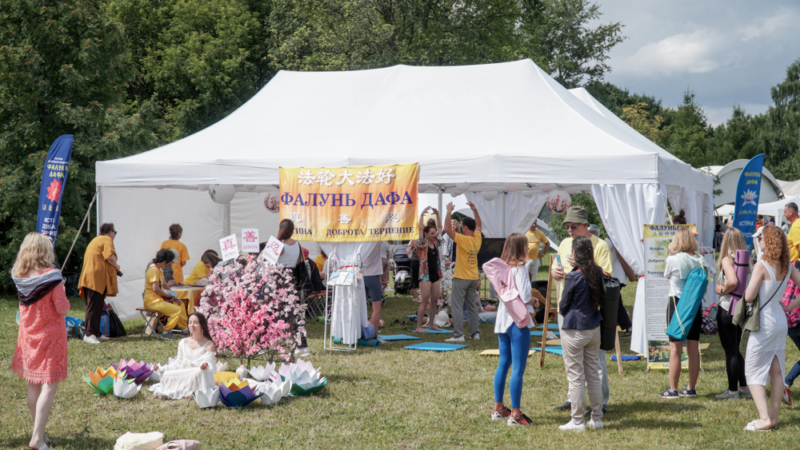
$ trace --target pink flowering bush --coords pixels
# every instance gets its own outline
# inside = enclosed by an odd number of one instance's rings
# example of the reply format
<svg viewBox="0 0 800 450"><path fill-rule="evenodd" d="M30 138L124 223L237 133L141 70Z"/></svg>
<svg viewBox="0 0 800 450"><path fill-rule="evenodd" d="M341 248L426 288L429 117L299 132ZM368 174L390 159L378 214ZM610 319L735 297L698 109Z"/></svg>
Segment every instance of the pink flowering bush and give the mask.
<svg viewBox="0 0 800 450"><path fill-rule="evenodd" d="M199 308L207 317L211 336L220 351L229 351L243 362L246 357L266 354L269 361L281 360L290 361L305 332L305 321L300 309L300 299L292 279L291 269L280 266L270 266L258 261L256 256L249 255L215 268L208 276L209 284L203 291Z"/></svg>

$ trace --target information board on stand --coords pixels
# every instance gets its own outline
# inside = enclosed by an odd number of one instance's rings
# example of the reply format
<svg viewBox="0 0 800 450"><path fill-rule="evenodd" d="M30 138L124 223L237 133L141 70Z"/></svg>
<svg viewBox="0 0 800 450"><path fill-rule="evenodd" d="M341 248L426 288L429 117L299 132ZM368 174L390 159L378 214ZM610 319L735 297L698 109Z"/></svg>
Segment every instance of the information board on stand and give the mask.
<svg viewBox="0 0 800 450"><path fill-rule="evenodd" d="M670 353L669 342L666 334L667 324L667 310L670 288L670 282L664 275L666 260L669 255L668 247L676 232L683 228L694 229L694 225L644 225L643 237L645 264L645 298L646 312L645 331L647 343L647 369L668 369ZM688 369L688 358L685 350L681 357L683 369Z"/></svg>

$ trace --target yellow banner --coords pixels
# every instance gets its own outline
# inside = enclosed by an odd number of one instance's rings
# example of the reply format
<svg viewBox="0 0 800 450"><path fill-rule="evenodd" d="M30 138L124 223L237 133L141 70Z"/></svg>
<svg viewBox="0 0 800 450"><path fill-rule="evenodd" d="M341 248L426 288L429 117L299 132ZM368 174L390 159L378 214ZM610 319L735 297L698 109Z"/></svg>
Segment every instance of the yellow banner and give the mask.
<svg viewBox="0 0 800 450"><path fill-rule="evenodd" d="M677 231L683 228L689 228L695 234L697 234L695 224L690 224L684 225L680 224L662 225L653 225L649 224L644 226L644 232L643 239L652 238L666 238L671 240Z"/></svg>
<svg viewBox="0 0 800 450"><path fill-rule="evenodd" d="M406 240L419 238L417 208L419 168L417 163L396 165L329 168L280 168L279 174L280 184L280 219L291 219L294 223L294 235L295 239L325 242L354 242L388 240Z"/></svg>

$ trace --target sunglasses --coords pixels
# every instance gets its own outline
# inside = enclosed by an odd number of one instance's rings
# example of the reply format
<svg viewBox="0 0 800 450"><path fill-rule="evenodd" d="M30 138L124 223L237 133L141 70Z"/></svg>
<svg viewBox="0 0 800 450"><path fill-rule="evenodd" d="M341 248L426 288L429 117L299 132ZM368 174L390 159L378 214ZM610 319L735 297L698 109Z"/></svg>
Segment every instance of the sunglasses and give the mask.
<svg viewBox="0 0 800 450"><path fill-rule="evenodd" d="M564 225L564 229L569 230L573 230L573 231L578 229L579 225L577 224L573 224L571 225Z"/></svg>

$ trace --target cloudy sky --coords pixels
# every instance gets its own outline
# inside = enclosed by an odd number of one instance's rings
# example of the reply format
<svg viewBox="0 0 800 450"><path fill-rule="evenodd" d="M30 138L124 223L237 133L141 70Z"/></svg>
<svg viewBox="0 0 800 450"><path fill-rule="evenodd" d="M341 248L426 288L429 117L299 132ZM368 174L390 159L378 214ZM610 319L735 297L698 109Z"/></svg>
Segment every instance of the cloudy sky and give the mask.
<svg viewBox="0 0 800 450"><path fill-rule="evenodd" d="M613 71L606 76L607 81L636 93L646 93L662 100L662 105L675 107L680 103L687 88L695 92L697 102L705 108L710 124L724 123L731 115L733 104L739 104L750 114L763 113L771 103L770 88L785 78L787 66L800 57L800 0L775 1L729 0L594 0L600 7L602 23L621 22L626 40L612 49L608 62Z"/></svg>

